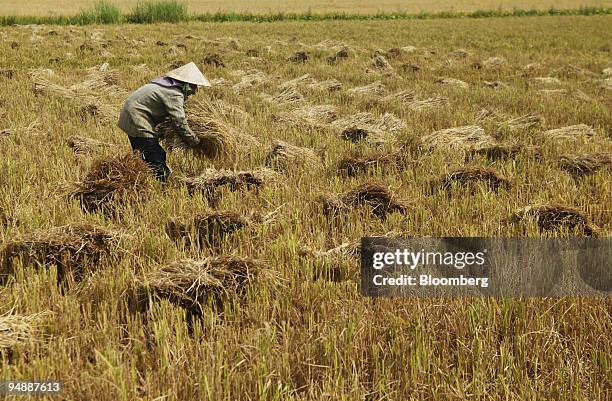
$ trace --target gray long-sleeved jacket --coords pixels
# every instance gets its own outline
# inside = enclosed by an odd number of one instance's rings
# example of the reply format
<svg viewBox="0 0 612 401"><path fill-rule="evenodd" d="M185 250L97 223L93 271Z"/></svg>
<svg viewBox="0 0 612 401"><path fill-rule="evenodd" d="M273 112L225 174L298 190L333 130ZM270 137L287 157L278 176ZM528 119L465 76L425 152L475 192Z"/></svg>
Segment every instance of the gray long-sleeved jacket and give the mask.
<svg viewBox="0 0 612 401"><path fill-rule="evenodd" d="M184 108L185 97L180 88L174 87L165 87L154 83L150 83L143 86L131 94L125 102L120 114L118 126L131 137L146 138L158 138L159 134L155 130L155 126L162 122L169 117L174 123L179 134L183 136L188 143L195 139L195 135L191 132L186 119Z"/></svg>

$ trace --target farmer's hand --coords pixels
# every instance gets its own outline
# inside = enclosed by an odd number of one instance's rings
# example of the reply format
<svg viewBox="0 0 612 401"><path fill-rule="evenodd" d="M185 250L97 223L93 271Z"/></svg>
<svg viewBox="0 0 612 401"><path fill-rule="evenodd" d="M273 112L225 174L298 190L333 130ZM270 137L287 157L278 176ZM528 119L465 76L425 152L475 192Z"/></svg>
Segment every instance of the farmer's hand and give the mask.
<svg viewBox="0 0 612 401"><path fill-rule="evenodd" d="M200 140L197 136L193 135L186 135L184 138L187 143L190 147L195 147L199 145L201 141Z"/></svg>

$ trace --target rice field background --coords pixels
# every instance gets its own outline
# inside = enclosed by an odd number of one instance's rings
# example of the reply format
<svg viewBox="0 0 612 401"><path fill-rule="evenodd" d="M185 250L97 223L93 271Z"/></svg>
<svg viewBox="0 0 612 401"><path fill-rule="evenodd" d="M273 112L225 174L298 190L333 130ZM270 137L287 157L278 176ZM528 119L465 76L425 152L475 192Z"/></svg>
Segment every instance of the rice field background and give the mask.
<svg viewBox="0 0 612 401"><path fill-rule="evenodd" d="M366 234L417 236L609 236L612 228L610 169L612 106L611 16L411 21L187 24L85 26L20 26L0 28L0 114L0 209L3 283L0 289L0 378L19 380L63 380L65 391L52 399L145 400L479 400L500 399L609 400L612 394L610 367L611 302L609 297L529 299L366 299L359 295L358 251L353 244ZM128 93L178 64L194 60L214 85L188 100L190 118L222 133L230 154L200 158L177 148L168 157L175 178L166 188L145 178L136 162L128 158L129 140L116 126L117 112ZM108 189L124 191L89 208L84 199L96 199ZM379 194L401 206L380 214Z"/></svg>
<svg viewBox="0 0 612 401"><path fill-rule="evenodd" d="M578 2L574 0L514 0L510 2L503 2L492 0L429 1L425 0L410 1L390 0L375 2L368 0L352 0L316 1L307 0L289 1L268 0L260 1L238 0L220 1L201 1L188 0L180 2L193 12L200 13L231 12L244 13L310 12L317 13L342 12L347 13L373 14L381 11L417 13L424 12L493 10L498 9L510 10L514 8L525 9L547 9L551 7L560 9L575 8L580 6L603 7L612 7L612 1L606 0L590 0L586 2ZM93 6L98 0L57 1L35 0L26 2L14 0L1 0L0 5L0 15L69 15L78 13L83 9ZM127 11L135 7L139 2L135 0L119 0L111 2L123 11Z"/></svg>

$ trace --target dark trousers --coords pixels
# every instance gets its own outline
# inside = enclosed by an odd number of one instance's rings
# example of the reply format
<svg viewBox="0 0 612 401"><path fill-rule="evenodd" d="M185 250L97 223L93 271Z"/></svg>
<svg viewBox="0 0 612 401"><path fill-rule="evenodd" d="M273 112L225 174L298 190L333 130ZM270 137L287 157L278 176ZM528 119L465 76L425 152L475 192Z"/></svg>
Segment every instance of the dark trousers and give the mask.
<svg viewBox="0 0 612 401"><path fill-rule="evenodd" d="M152 169L155 176L159 181L166 182L170 175L170 170L166 163L166 151L160 146L158 138L139 138L128 136L133 150L138 151L142 154L143 159L148 166Z"/></svg>

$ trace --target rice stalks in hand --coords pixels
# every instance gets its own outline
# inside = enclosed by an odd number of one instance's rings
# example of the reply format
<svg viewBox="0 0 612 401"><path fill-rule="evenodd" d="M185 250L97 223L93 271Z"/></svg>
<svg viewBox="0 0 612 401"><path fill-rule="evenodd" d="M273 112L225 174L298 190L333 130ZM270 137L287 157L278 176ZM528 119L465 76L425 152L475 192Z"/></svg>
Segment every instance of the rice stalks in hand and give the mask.
<svg viewBox="0 0 612 401"><path fill-rule="evenodd" d="M409 210L408 204L400 200L397 200L395 196L386 185L374 182L367 182L341 194L322 197L323 205L323 212L326 217L331 218L343 213L348 212L358 207L365 206L369 207L372 213L379 217L384 219L389 213L398 212L404 214Z"/></svg>
<svg viewBox="0 0 612 401"><path fill-rule="evenodd" d="M541 231L554 232L565 229L582 232L585 236L594 237L600 236L601 232L600 228L593 224L587 216L583 212L578 209L554 203L546 204L534 206L528 206L515 211L511 219L515 222L519 222L524 220L533 219L536 221Z"/></svg>
<svg viewBox="0 0 612 401"><path fill-rule="evenodd" d="M478 184L483 183L496 192L502 189L507 190L511 188L511 182L502 176L494 169L475 166L460 167L443 175L440 178L433 180L429 183L432 190L449 190L455 183L459 185L467 188L474 192L478 189Z"/></svg>
<svg viewBox="0 0 612 401"><path fill-rule="evenodd" d="M139 154L131 153L125 155L99 159L95 160L84 180L74 184L74 188L70 195L71 198L79 199L82 206L86 211L93 212L100 210L107 212L114 212L118 202L125 202L146 197L153 187L151 170Z"/></svg>
<svg viewBox="0 0 612 401"><path fill-rule="evenodd" d="M210 303L219 306L234 294L240 296L244 295L246 288L262 271L262 262L253 259L233 256L218 256L199 260L185 259L174 262L156 271L147 274L140 284L140 291L149 294L154 300L164 299L186 310L193 316L201 316Z"/></svg>
<svg viewBox="0 0 612 401"><path fill-rule="evenodd" d="M560 157L559 164L560 168L572 175L575 178L579 178L596 173L598 171L604 169L610 170L612 167L612 153L597 152L597 153L570 155L564 155Z"/></svg>
<svg viewBox="0 0 612 401"><path fill-rule="evenodd" d="M296 146L276 139L273 143L272 148L266 159L266 165L272 169L285 171L295 167L305 168L310 171L311 170L321 166L321 160L312 149Z"/></svg>
<svg viewBox="0 0 612 401"><path fill-rule="evenodd" d="M10 241L2 248L1 257L2 281L8 276L14 274L14 262L15 258L21 258L24 266L33 265L57 265L58 281L62 282L68 274L72 273L78 281L84 274L95 269L101 264L110 260L120 234L112 230L87 224L58 227L24 236Z"/></svg>
<svg viewBox="0 0 612 401"><path fill-rule="evenodd" d="M162 140L170 149L188 149L196 156L211 159L217 159L235 156L239 149L258 146L259 142L253 137L240 131L223 120L222 111L209 103L203 102L191 104L187 109L187 118L190 129L200 140L197 146L191 147L175 129L171 121L164 122L155 128L161 134Z"/></svg>

